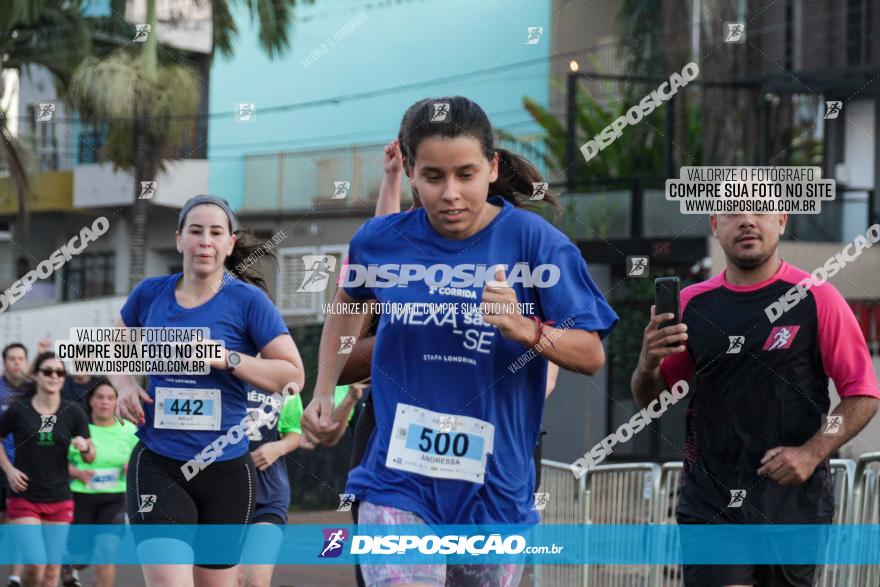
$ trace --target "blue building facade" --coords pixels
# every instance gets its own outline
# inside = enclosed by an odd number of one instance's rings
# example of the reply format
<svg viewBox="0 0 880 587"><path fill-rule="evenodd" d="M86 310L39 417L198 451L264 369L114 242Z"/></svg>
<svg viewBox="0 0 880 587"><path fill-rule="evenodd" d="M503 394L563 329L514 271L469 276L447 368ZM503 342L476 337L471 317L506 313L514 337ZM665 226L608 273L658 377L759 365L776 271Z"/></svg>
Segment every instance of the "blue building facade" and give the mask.
<svg viewBox="0 0 880 587"><path fill-rule="evenodd" d="M495 126L520 135L537 129L521 102L526 95L546 105L549 93L551 14L550 1L520 0L512 2L436 1L419 0L369 3L359 0L317 0L314 5L297 7L290 50L273 61L259 48L257 34L245 12L236 15L241 32L233 58L215 58L210 77L210 113L222 113L210 119L208 152L212 192L226 196L234 207L252 210L289 210L313 208L337 180L353 180L354 197L369 198L375 191L381 178L381 144L396 137L403 112L415 101L430 96L465 95L483 106Z"/></svg>

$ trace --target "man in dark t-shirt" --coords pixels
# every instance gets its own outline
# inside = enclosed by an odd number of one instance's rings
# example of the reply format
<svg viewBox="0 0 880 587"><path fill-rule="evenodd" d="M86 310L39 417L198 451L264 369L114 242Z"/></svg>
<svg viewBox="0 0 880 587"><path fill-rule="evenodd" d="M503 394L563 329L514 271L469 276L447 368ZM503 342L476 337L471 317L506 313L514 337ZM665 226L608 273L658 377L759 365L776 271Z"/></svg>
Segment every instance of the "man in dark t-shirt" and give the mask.
<svg viewBox="0 0 880 587"><path fill-rule="evenodd" d="M684 289L681 295L681 324L657 329L672 314L654 315L646 330L638 367L633 374L632 390L638 404L645 407L678 380L690 381L683 469L677 515L679 524L828 524L834 512L829 456L864 427L876 412L880 393L867 346L854 315L838 291L824 278L811 282L809 274L781 260L777 249L788 215L713 215L709 222L726 256L727 270L712 278ZM736 585L811 586L816 565L684 565L685 585ZM799 299L782 312L782 304L774 305L794 287ZM833 380L840 402L830 415L829 379Z"/></svg>
<svg viewBox="0 0 880 587"><path fill-rule="evenodd" d="M3 373L0 379L0 416L4 413L13 402L27 394L33 383L26 375L27 363L27 349L22 343L14 342L5 346L2 351L3 363ZM6 500L9 495L9 487L5 475L0 471L0 524L5 520ZM15 444L11 438L7 438L3 445L10 460L14 460Z"/></svg>

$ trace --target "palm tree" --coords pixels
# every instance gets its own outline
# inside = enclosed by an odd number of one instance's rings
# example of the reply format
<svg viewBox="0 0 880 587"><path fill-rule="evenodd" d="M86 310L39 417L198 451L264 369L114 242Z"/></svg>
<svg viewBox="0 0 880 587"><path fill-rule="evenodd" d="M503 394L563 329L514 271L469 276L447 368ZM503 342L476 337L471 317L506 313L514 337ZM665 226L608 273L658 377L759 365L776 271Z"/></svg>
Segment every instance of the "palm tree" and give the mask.
<svg viewBox="0 0 880 587"><path fill-rule="evenodd" d="M30 65L42 66L52 73L61 95L74 70L90 47L90 33L82 16L80 0L4 0L0 16L0 69L20 71ZM23 242L27 237L29 222L29 210L28 201L31 189L27 171L28 161L26 150L19 140L10 130L5 105L0 104L0 166L5 167L16 187L19 212L15 230L16 241ZM4 79L0 75L0 98L6 93Z"/></svg>
<svg viewBox="0 0 880 587"><path fill-rule="evenodd" d="M193 68L181 65L159 63L156 35L156 0L147 0L146 23L152 28L141 51L122 49L102 60L91 59L81 65L73 76L71 100L82 114L96 123L105 123L109 134L101 153L117 168L133 172L135 191L131 219L131 261L130 286L134 287L145 275L145 242L150 200L139 198L142 182L153 181L166 167L167 162L176 158L179 147L194 131L203 82ZM251 18L258 23L260 44L264 51L273 58L283 53L289 46L289 32L293 19L294 0L212 0L213 49L224 55L231 55L238 29L232 15L235 3L243 3L249 10Z"/></svg>

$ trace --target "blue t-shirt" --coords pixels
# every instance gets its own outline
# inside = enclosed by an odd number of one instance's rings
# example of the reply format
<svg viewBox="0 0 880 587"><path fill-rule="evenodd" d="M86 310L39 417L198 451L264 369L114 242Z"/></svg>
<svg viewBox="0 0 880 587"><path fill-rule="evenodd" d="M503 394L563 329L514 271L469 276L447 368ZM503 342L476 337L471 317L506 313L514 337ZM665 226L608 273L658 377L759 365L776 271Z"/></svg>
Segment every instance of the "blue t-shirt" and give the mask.
<svg viewBox="0 0 880 587"><path fill-rule="evenodd" d="M182 277L182 272L173 275L149 278L141 282L129 296L121 312L123 322L129 327L175 327L186 328L209 327L212 340L224 342L226 349L254 356L267 344L280 335L289 333L276 309L264 292L255 286L225 275L223 287L208 301L194 308L185 308L176 303L175 286ZM221 390L221 429L214 431L193 431L173 429L157 429L153 427L155 403L144 403L145 425L138 427L138 436L150 450L169 458L188 461L239 422L247 415L247 383L225 370L212 369L208 375L150 375L147 392L155 401L155 387ZM222 461L240 457L248 451L248 442L227 445L217 460Z"/></svg>
<svg viewBox="0 0 880 587"><path fill-rule="evenodd" d="M533 510L535 471L532 454L540 432L545 396L547 361L539 355L523 360L526 346L504 338L496 328L482 322L480 313L442 312L427 320L424 314L413 319L383 309L373 354L372 383L376 425L362 463L351 472L346 491L358 499L413 512L430 524L536 524L539 514ZM453 277L462 265L508 265L507 276L521 304L533 304L534 315L567 328L598 332L604 338L619 320L594 283L579 251L565 235L535 213L516 208L496 195L488 201L503 208L486 228L466 239L452 240L439 235L430 224L423 209L370 219L354 236L349 247L349 264L363 266L390 264L451 265ZM398 402L447 415L477 418L494 425L494 450L488 455L484 482L437 478L385 466ZM480 304L484 284L456 288L456 279L445 288L435 280L432 288L424 281L410 281L406 287L343 286L348 294L357 299L375 298L384 303ZM558 282L549 287L525 287L513 279L515 264L527 262L536 281L546 280L550 273L534 271L542 264L558 266Z"/></svg>
<svg viewBox="0 0 880 587"><path fill-rule="evenodd" d="M28 389L34 385L32 381L28 380L18 387L13 386L4 376L0 376L0 415L4 414L13 401L28 394ZM15 442L10 434L3 441L3 446L6 451L10 462L14 463L15 451ZM2 471L0 471L0 486L4 485L6 478Z"/></svg>
<svg viewBox="0 0 880 587"><path fill-rule="evenodd" d="M255 499L256 505L254 514L258 515L272 510L286 520L287 509L290 502L290 489L286 457L281 457L265 470L257 470ZM248 411L255 413L257 425L249 433L249 451L253 452L266 443L278 441L281 437L278 430L278 423L282 407L280 399L262 390L250 389L248 393ZM266 417L266 413L271 413L272 417ZM260 410L265 415L259 416Z"/></svg>

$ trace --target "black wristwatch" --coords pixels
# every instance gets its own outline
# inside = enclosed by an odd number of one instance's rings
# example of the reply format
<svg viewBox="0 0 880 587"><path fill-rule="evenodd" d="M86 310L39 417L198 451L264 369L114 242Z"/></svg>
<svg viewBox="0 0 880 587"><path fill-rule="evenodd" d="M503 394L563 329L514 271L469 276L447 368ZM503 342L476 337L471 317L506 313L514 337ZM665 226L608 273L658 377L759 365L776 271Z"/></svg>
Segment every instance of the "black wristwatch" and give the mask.
<svg viewBox="0 0 880 587"><path fill-rule="evenodd" d="M227 352L226 359L227 366L226 371L229 372L234 372L235 368L239 366L241 362L241 355L234 351Z"/></svg>

